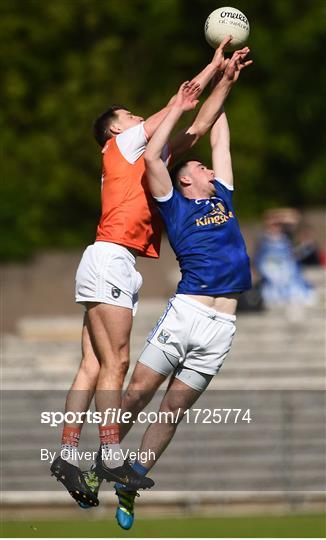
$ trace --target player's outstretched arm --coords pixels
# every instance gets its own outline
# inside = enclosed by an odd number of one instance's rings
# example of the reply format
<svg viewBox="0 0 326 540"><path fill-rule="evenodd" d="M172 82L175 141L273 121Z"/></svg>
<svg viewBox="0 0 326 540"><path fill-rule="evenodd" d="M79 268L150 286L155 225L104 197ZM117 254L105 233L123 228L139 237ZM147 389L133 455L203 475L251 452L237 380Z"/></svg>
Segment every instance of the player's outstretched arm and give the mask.
<svg viewBox="0 0 326 540"><path fill-rule="evenodd" d="M207 85L215 76L222 77L222 76L227 65L228 61L224 56L225 50L231 41L233 37L231 35L224 38L215 52L212 60L202 71L190 81L199 85L200 89L198 96L203 92Z"/></svg>
<svg viewBox="0 0 326 540"><path fill-rule="evenodd" d="M224 73L223 78L230 83L233 84L237 81L242 70L250 65L254 62L251 60L245 60L246 56L250 50L246 47L240 51L235 51L235 52L230 60L227 64ZM247 49L248 52L245 53L243 52Z"/></svg>
<svg viewBox="0 0 326 540"><path fill-rule="evenodd" d="M233 177L232 162L230 148L230 132L227 117L225 111L222 111L220 115L214 124L211 130L210 137L212 152L212 163L215 177L220 179L231 187L233 187Z"/></svg>
<svg viewBox="0 0 326 540"><path fill-rule="evenodd" d="M234 52L231 59L225 61L225 67L223 76L213 89L211 93L200 109L195 119L191 125L181 132L172 140L171 147L172 154L174 158L179 156L193 146L197 142L199 138L206 134L212 126L219 115L226 99L233 85L238 79L242 69L252 64L252 60L246 61L245 59L250 51L249 47L245 47Z"/></svg>
<svg viewBox="0 0 326 540"><path fill-rule="evenodd" d="M199 73L190 82L199 86L198 97L203 91L215 75L222 75L228 62L224 58L225 49L230 42L232 38L231 36L227 36L221 43L215 52L211 62ZM147 137L150 139L157 128L175 102L176 95L171 98L166 107L149 117L145 122L144 126Z"/></svg>
<svg viewBox="0 0 326 540"><path fill-rule="evenodd" d="M172 185L169 173L161 158L162 151L170 136L171 132L183 113L184 112L194 109L198 102L197 98L200 90L199 85L193 82L185 82L180 87L176 98L167 115L157 128L147 146L144 156L146 167L146 174L148 183L151 193L154 197L161 197L166 195L171 191Z"/></svg>

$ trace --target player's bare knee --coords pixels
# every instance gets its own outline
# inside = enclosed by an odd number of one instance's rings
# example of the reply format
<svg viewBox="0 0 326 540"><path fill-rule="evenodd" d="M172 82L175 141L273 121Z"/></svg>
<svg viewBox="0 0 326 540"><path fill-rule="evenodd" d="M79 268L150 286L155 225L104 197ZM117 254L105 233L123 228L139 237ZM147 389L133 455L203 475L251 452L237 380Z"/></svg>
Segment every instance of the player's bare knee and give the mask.
<svg viewBox="0 0 326 540"><path fill-rule="evenodd" d="M118 351L112 352L102 359L102 364L113 374L126 373L128 370L130 362L129 354L129 350L127 351Z"/></svg>
<svg viewBox="0 0 326 540"><path fill-rule="evenodd" d="M154 392L145 392L141 390L134 389L133 385L127 389L124 395L123 400L123 408L130 411L139 412L143 410L152 398Z"/></svg>
<svg viewBox="0 0 326 540"><path fill-rule="evenodd" d="M129 368L130 361L128 356L122 355L124 356L120 356L120 359L117 367L119 372L123 375L125 376Z"/></svg>
<svg viewBox="0 0 326 540"><path fill-rule="evenodd" d="M176 426L182 421L185 412L187 408L185 406L167 401L164 405L160 411L160 418L162 422Z"/></svg>
<svg viewBox="0 0 326 540"><path fill-rule="evenodd" d="M100 365L93 362L89 362L85 359L83 359L80 366L80 370L86 378L92 381L97 379L99 374L100 369Z"/></svg>
<svg viewBox="0 0 326 540"><path fill-rule="evenodd" d="M153 384L149 385L148 381L142 377L136 376L134 372L128 386L126 393L129 395L133 394L134 395L138 395L141 397L148 395L151 397L153 396L159 386Z"/></svg>
<svg viewBox="0 0 326 540"><path fill-rule="evenodd" d="M129 364L129 359L117 359L117 361L111 364L108 369L108 375L111 381L116 388L122 388L125 377L128 370Z"/></svg>

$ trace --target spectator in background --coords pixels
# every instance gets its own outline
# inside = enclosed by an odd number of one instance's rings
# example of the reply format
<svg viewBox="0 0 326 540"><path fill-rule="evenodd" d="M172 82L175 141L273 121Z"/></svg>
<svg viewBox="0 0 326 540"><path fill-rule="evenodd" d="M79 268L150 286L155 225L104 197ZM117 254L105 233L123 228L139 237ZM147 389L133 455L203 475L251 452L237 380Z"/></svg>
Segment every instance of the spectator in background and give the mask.
<svg viewBox="0 0 326 540"><path fill-rule="evenodd" d="M286 306L290 318L301 318L303 311L300 306L314 304L316 297L314 289L303 277L299 263L296 257L292 239L301 219L301 215L297 210L285 208L269 210L264 215L264 232L260 241L254 257L255 266L262 278L262 296L267 307L280 306Z"/></svg>
<svg viewBox="0 0 326 540"><path fill-rule="evenodd" d="M294 253L296 258L298 262L305 266L317 266L321 265L322 260L321 253L319 249L318 245L315 239L313 227L304 222L299 224L295 239Z"/></svg>

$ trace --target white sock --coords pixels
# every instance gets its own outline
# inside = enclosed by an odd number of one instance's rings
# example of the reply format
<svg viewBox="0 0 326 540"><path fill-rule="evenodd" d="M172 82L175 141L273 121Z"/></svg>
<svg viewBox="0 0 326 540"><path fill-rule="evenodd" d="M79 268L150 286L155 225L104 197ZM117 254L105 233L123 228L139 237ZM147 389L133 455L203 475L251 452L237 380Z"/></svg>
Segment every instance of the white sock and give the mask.
<svg viewBox="0 0 326 540"><path fill-rule="evenodd" d="M77 467L79 467L79 461L77 455L77 451L78 447L75 446L70 444L61 444L61 457L69 463Z"/></svg>
<svg viewBox="0 0 326 540"><path fill-rule="evenodd" d="M111 444L105 443L101 445L102 459L105 465L109 468L115 468L123 465L124 461L121 451L119 443Z"/></svg>

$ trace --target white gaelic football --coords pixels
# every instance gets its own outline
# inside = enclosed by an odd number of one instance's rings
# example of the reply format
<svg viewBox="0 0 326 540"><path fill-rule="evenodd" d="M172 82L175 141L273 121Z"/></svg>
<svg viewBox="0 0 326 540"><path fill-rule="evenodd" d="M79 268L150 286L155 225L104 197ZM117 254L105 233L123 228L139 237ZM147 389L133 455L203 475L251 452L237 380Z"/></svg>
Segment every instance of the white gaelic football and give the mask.
<svg viewBox="0 0 326 540"><path fill-rule="evenodd" d="M248 38L250 28L248 20L244 14L236 8L230 7L222 7L213 11L208 17L205 23L205 36L207 41L213 48L217 48L218 46L226 36L231 35L233 39L228 49L231 50L244 46Z"/></svg>

